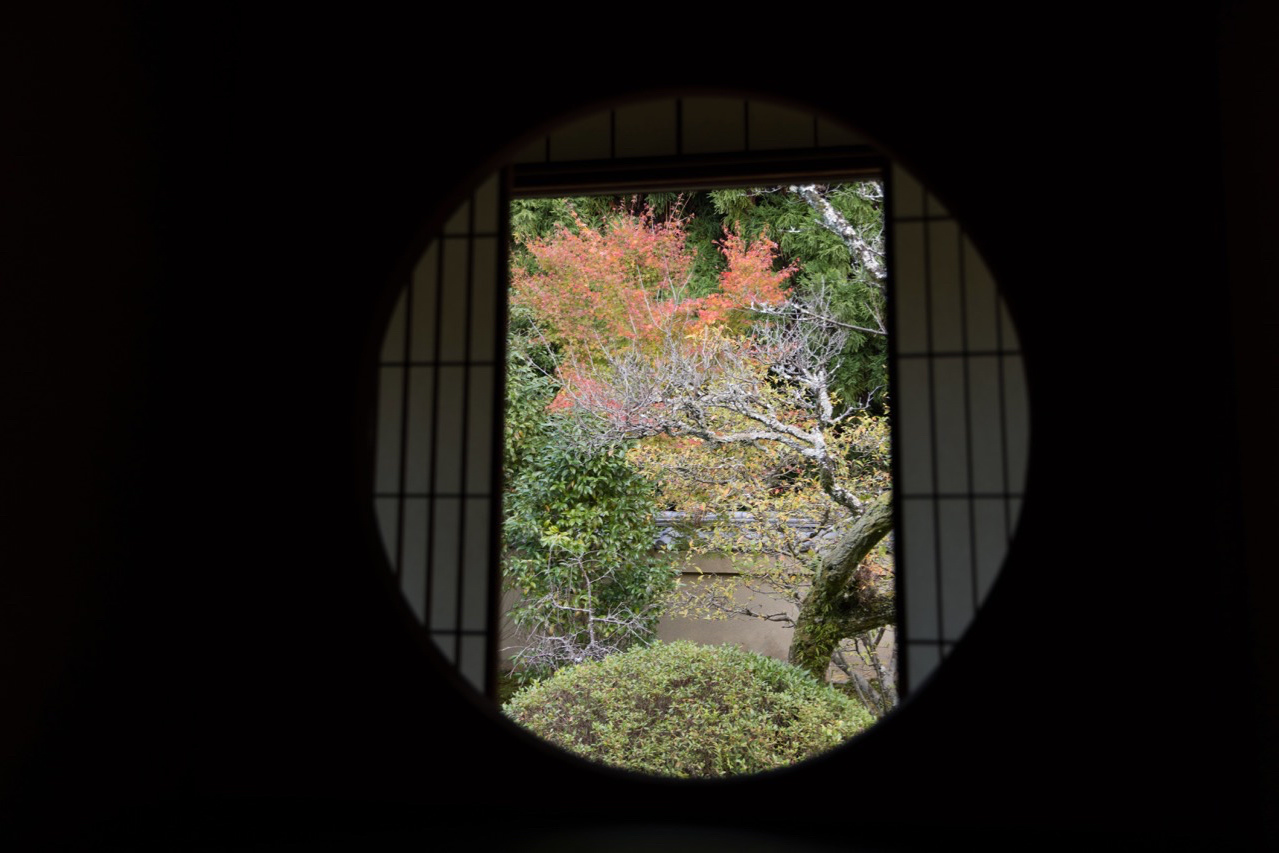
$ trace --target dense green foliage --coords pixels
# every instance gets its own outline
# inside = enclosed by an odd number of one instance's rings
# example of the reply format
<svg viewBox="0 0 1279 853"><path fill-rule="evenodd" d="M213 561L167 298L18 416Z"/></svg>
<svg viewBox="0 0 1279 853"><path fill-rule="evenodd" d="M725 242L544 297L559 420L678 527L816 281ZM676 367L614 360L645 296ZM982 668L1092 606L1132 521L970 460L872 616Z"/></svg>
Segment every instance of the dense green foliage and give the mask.
<svg viewBox="0 0 1279 853"><path fill-rule="evenodd" d="M639 648L592 663L565 668L551 678L518 692L503 709L510 718L551 742L594 761L641 772L682 777L711 777L758 772L788 766L830 749L869 726L874 720L861 706L801 670L762 655L727 646L713 647L677 642Z"/></svg>
<svg viewBox="0 0 1279 853"><path fill-rule="evenodd" d="M533 636L517 663L534 675L543 675L562 665L597 658L649 639L660 616L662 599L674 587L675 573L667 556L654 551L653 498L650 484L636 473L620 448L594 448L585 439L580 425L569 419L551 416L538 427L542 434L534 452L527 454L507 493L504 528L507 582L522 598L509 614L515 623Z"/></svg>
<svg viewBox="0 0 1279 853"><path fill-rule="evenodd" d="M558 386L553 377L554 362L552 353L534 337L527 313L516 308L511 310L507 344L507 370L505 390L503 468L507 490L525 469L528 461L546 439L547 406L554 399Z"/></svg>
<svg viewBox="0 0 1279 853"><path fill-rule="evenodd" d="M882 316L884 302L881 289L862 266L854 262L846 245L837 235L817 224L819 219L813 209L795 193L781 187L772 189L723 189L708 193L717 215L727 222L740 222L744 233L767 232L779 245L782 263L800 262L800 270L793 283L797 290L810 293L820 289L830 296L833 315L843 322L862 327L876 327L875 310ZM852 331L840 359L840 366L832 387L847 401L871 398L878 413L887 396L887 356L886 337ZM830 186L821 195L851 225L868 238L878 236L883 230L883 208L875 197L879 186L864 183Z"/></svg>

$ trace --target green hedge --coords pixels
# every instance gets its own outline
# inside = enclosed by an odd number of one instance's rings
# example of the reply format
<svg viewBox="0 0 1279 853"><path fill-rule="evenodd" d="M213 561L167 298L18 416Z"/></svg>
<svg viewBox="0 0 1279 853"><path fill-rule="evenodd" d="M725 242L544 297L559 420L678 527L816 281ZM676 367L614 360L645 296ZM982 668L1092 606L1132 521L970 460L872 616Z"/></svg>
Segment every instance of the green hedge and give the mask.
<svg viewBox="0 0 1279 853"><path fill-rule="evenodd" d="M858 704L799 669L767 657L728 646L713 647L678 642L635 649L599 661L562 669L550 678L519 691L502 709L510 718L549 741L589 759L636 771L683 777L706 777L751 773L787 766L836 746L873 723L873 717Z"/></svg>

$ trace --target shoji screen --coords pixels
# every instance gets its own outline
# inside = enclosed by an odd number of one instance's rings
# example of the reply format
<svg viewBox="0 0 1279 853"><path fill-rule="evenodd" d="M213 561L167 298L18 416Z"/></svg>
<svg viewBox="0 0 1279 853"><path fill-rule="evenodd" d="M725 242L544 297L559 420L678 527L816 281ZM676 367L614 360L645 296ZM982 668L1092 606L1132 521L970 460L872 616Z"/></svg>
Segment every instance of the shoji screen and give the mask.
<svg viewBox="0 0 1279 853"><path fill-rule="evenodd" d="M501 306L505 296L507 203L498 174L485 180L447 221L422 254L400 296L381 347L374 503L386 553L404 596L442 654L476 690L487 691L496 655L492 629L495 610L498 508L498 470L501 448L500 368L504 335Z"/></svg>
<svg viewBox="0 0 1279 853"><path fill-rule="evenodd" d="M952 216L907 171L895 166L891 173L890 258L895 322L891 340L895 358L893 445L896 468L895 494L898 506L897 557L899 612L905 617L898 633L907 690L917 687L930 675L969 625L1002 564L1018 516L1028 450L1027 394L1016 332L985 264Z"/></svg>

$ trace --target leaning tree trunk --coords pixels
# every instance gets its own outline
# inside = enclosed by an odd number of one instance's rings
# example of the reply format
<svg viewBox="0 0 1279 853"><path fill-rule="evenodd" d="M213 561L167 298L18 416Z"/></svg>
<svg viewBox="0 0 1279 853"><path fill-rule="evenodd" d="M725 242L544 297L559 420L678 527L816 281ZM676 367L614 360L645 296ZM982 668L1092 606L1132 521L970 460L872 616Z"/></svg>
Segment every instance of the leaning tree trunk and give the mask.
<svg viewBox="0 0 1279 853"><path fill-rule="evenodd" d="M896 615L893 577L879 574L861 564L868 553L892 528L893 519L891 493L886 492L867 506L863 514L843 537L823 556L811 589L801 606L789 652L789 661L823 680L832 655L841 640L859 633L893 623Z"/></svg>

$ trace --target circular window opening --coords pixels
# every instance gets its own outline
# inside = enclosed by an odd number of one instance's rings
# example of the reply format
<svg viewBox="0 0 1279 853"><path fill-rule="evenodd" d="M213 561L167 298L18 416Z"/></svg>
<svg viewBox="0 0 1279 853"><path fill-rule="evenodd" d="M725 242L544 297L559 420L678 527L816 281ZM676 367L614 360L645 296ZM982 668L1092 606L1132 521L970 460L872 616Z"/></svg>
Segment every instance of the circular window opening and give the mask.
<svg viewBox="0 0 1279 853"><path fill-rule="evenodd" d="M476 690L503 704L507 716L569 751L615 767L673 776L724 776L783 767L840 744L874 723L923 683L965 631L999 570L1019 511L1027 446L1027 400L1015 332L984 263L953 218L916 180L854 133L800 109L729 98L679 98L619 106L560 126L479 184L429 241L401 292L381 346L373 501L388 562L404 598L441 656Z"/></svg>

